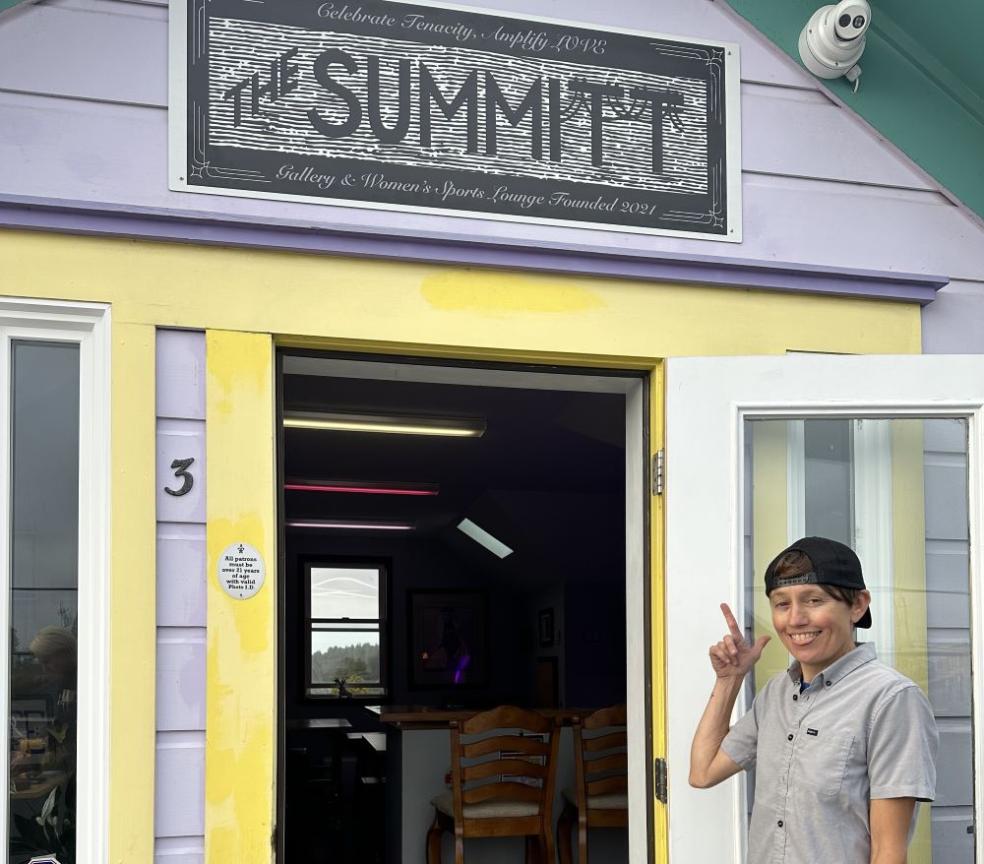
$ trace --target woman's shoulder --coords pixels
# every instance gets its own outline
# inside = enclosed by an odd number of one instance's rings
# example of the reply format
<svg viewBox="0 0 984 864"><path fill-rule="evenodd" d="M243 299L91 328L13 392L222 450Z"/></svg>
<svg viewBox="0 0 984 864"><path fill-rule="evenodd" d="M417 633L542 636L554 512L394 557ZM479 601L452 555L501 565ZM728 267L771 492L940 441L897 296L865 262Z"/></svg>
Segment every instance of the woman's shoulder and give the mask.
<svg viewBox="0 0 984 864"><path fill-rule="evenodd" d="M915 681L897 669L879 660L875 660L862 670L865 680L865 686L869 693L869 698L876 714L893 702L901 701L929 702L921 686Z"/></svg>

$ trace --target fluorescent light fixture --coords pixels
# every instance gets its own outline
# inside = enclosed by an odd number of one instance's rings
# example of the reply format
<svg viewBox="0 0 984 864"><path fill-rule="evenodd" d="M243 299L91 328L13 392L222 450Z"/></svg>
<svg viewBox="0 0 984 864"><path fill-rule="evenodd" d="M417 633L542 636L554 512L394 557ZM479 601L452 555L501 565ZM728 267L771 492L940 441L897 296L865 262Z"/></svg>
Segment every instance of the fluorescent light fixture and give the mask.
<svg viewBox="0 0 984 864"><path fill-rule="evenodd" d="M288 520L285 524L287 528L305 529L346 530L393 531L410 531L415 527L409 523L348 520L322 520L312 519L310 520Z"/></svg>
<svg viewBox="0 0 984 864"><path fill-rule="evenodd" d="M294 481L285 483L284 489L290 491L341 493L408 496L435 496L439 494L438 484L414 483L404 483L392 481L349 481L323 480L321 481Z"/></svg>
<svg viewBox="0 0 984 864"><path fill-rule="evenodd" d="M455 437L482 437L486 428L485 420L477 418L457 418L361 414L352 414L340 412L289 412L284 415L283 424L285 428L432 436Z"/></svg>
<svg viewBox="0 0 984 864"><path fill-rule="evenodd" d="M462 532L501 559L511 554L514 550L480 527L469 519L465 518L456 526Z"/></svg>

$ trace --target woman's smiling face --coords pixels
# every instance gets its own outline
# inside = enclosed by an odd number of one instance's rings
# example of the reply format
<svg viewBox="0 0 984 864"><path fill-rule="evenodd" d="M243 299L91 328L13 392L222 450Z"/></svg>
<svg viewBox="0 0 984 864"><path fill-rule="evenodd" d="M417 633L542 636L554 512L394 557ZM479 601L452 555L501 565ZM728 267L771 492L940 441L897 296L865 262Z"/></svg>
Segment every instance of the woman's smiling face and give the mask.
<svg viewBox="0 0 984 864"><path fill-rule="evenodd" d="M800 663L805 681L812 681L815 676L855 647L853 630L854 624L863 614L870 602L870 592L860 591L852 605L829 595L821 585L804 584L777 588L770 595L773 624L777 634L789 652Z"/></svg>

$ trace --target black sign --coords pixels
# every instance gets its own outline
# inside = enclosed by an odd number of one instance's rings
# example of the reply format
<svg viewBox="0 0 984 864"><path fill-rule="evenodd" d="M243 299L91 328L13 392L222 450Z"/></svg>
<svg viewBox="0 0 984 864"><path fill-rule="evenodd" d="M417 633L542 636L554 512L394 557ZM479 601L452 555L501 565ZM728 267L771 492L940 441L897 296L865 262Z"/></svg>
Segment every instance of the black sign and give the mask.
<svg viewBox="0 0 984 864"><path fill-rule="evenodd" d="M172 0L172 12L187 41L172 58L172 189L454 214L740 240L737 48L631 32L595 29L554 21L481 14L458 7L363 0Z"/></svg>

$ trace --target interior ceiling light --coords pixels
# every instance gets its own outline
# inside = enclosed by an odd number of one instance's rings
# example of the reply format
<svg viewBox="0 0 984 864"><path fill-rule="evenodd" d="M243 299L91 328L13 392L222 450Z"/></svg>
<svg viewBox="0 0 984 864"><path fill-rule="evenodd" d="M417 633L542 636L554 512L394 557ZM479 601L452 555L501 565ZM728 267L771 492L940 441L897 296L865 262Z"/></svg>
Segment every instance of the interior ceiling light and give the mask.
<svg viewBox="0 0 984 864"><path fill-rule="evenodd" d="M501 559L505 558L515 551L469 519L465 518L456 526L459 530Z"/></svg>
<svg viewBox="0 0 984 864"><path fill-rule="evenodd" d="M413 530L414 526L410 523L350 520L326 520L311 519L307 520L288 520L285 524L287 528L308 529L341 530L405 531Z"/></svg>
<svg viewBox="0 0 984 864"><path fill-rule="evenodd" d="M288 428L412 435L423 435L453 437L482 437L486 429L485 420L477 418L460 418L362 414L355 414L339 412L287 412L284 416L284 426Z"/></svg>
<svg viewBox="0 0 984 864"><path fill-rule="evenodd" d="M386 495L415 496L435 496L439 494L439 488L438 484L414 483L404 483L392 481L349 481L324 480L320 481L293 481L285 483L284 489L290 491L323 492Z"/></svg>

